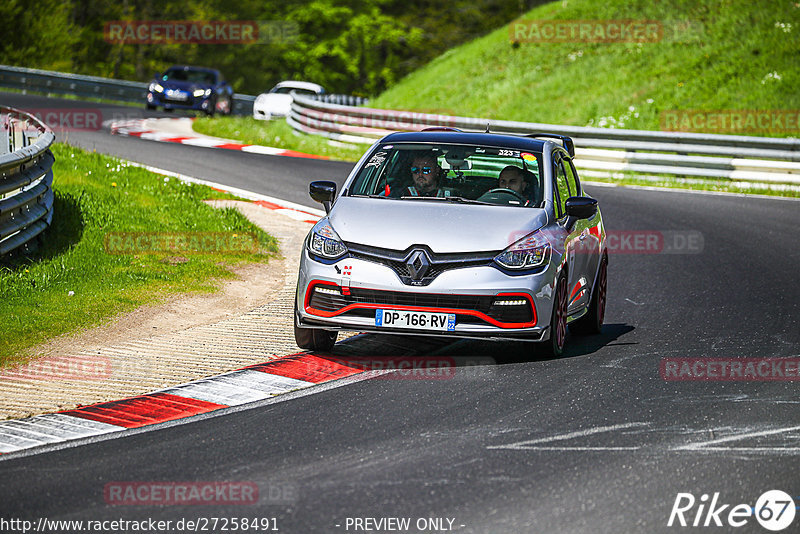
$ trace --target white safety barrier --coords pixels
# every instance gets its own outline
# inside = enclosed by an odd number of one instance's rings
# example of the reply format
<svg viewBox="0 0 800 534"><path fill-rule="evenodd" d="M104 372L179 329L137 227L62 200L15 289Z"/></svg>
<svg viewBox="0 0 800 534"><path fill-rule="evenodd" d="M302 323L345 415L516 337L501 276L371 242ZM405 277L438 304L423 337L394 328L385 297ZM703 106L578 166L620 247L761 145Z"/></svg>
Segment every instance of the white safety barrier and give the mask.
<svg viewBox="0 0 800 534"><path fill-rule="evenodd" d="M799 139L595 128L494 120L338 105L295 94L288 123L297 131L348 143L369 144L393 131L416 131L432 127L449 127L469 131L490 131L496 133L526 134L543 132L567 135L573 138L576 149L575 165L592 177L615 177L622 173L731 181L800 185L800 143Z"/></svg>

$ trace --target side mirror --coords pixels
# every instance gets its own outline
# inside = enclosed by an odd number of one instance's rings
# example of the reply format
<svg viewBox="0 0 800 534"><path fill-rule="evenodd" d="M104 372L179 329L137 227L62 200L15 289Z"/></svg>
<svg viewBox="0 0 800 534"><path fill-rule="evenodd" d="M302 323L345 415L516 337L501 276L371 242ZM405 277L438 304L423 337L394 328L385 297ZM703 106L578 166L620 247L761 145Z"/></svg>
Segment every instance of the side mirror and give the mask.
<svg viewBox="0 0 800 534"><path fill-rule="evenodd" d="M336 194L336 190L337 186L335 182L327 181L315 181L310 183L309 188L309 193L312 199L323 204L326 213L330 213L331 206Z"/></svg>
<svg viewBox="0 0 800 534"><path fill-rule="evenodd" d="M587 219L593 217L597 212L597 200L589 197L583 197L575 196L567 199L565 204L566 206L566 214L570 217L578 219Z"/></svg>

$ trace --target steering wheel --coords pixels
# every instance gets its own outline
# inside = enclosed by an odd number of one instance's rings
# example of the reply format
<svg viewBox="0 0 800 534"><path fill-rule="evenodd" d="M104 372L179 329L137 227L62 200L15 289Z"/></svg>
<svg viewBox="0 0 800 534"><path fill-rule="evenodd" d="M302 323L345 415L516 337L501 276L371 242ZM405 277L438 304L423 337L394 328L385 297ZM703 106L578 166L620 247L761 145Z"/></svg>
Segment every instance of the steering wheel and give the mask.
<svg viewBox="0 0 800 534"><path fill-rule="evenodd" d="M507 193L512 195L519 200L523 206L527 201L523 196L516 191L512 189L506 188L496 188L492 189L483 195L494 193Z"/></svg>

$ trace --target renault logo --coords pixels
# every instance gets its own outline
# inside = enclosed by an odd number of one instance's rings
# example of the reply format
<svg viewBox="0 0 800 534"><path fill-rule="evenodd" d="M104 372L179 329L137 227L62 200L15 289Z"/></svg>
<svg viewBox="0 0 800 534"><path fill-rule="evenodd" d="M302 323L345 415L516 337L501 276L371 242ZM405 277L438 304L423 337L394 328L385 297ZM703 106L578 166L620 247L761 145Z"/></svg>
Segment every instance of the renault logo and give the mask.
<svg viewBox="0 0 800 534"><path fill-rule="evenodd" d="M422 280L430 267L430 261L425 251L423 250L414 250L411 254L406 262L406 266L413 280Z"/></svg>

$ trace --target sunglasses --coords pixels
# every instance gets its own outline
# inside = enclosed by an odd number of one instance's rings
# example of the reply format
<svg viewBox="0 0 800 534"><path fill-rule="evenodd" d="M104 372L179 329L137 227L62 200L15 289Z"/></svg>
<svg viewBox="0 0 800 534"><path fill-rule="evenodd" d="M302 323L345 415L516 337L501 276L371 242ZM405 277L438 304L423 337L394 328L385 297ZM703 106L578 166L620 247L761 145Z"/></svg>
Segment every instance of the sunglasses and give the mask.
<svg viewBox="0 0 800 534"><path fill-rule="evenodd" d="M433 171L432 167L423 167L421 168L416 166L412 166L410 170L412 174L419 174L421 171L421 174L425 175L429 175Z"/></svg>

